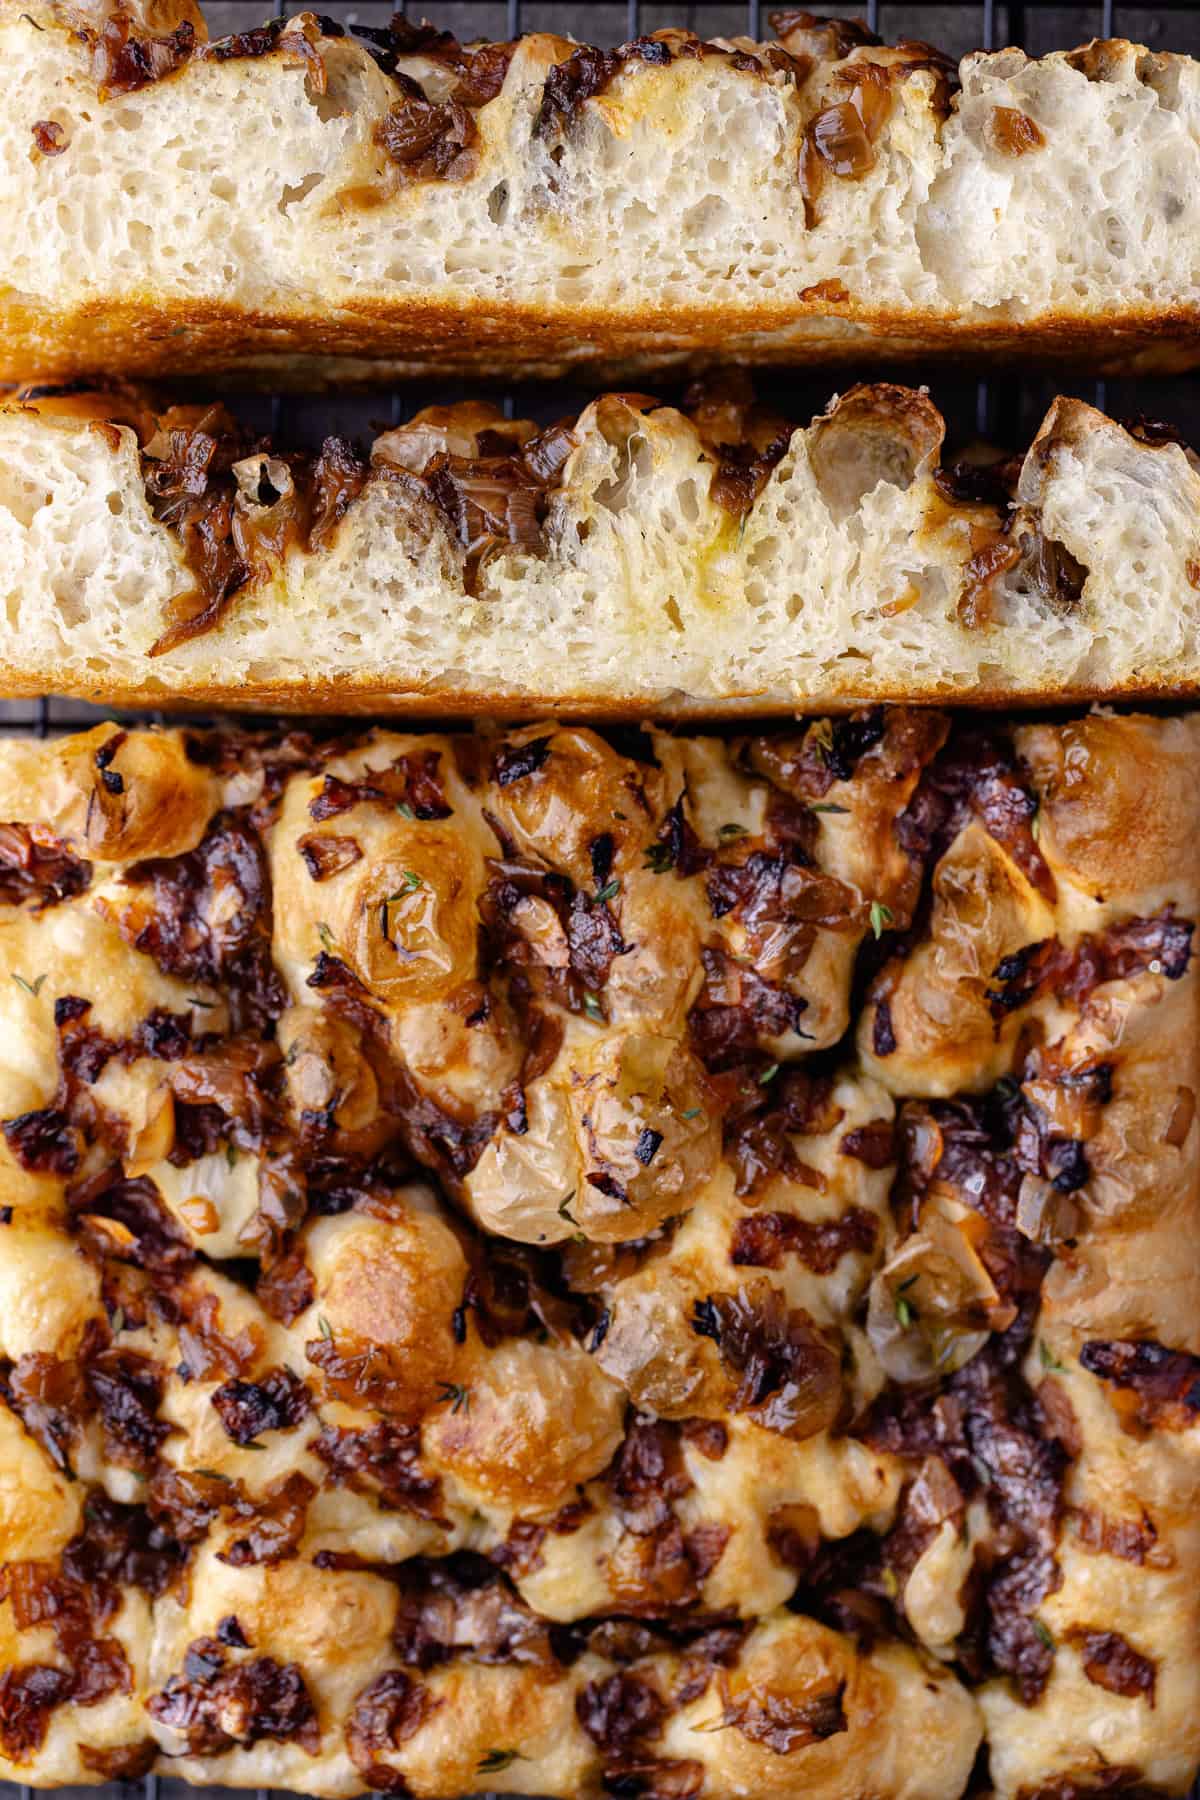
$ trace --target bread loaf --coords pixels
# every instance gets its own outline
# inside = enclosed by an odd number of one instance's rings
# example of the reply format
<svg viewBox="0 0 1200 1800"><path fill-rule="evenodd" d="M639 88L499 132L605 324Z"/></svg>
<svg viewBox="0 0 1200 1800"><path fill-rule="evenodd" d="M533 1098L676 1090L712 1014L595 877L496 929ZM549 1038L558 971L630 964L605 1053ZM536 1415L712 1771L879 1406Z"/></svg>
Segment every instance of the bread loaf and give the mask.
<svg viewBox="0 0 1200 1800"><path fill-rule="evenodd" d="M662 31L606 53L546 33L472 49L405 21L354 36L311 13L210 44L193 0L145 0L130 7L0 0L0 376L230 371L272 382L381 377L419 369L555 373L590 364L596 376L676 362L814 360L990 352L1089 357L1102 366L1191 367L1200 352L1200 76L1191 60L1115 40L1035 59L1013 49L967 57L959 69L922 43L886 48L853 23L777 13L778 43L702 42L687 31Z"/></svg>
<svg viewBox="0 0 1200 1800"><path fill-rule="evenodd" d="M961 1800L1034 1800L1185 1795L1200 1763L1200 964L1200 717L1088 715L1034 725L883 707L738 736L532 725L467 732L121 729L111 722L56 742L0 741L0 1776L46 1788L147 1775L348 1800L367 1791L438 1800L491 1791L579 1800Z"/></svg>

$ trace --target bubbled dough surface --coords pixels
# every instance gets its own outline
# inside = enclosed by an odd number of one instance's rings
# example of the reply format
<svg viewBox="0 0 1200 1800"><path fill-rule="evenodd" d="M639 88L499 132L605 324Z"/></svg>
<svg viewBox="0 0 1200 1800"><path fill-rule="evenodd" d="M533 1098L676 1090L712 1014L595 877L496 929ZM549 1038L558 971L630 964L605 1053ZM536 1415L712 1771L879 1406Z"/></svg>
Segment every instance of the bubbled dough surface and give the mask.
<svg viewBox="0 0 1200 1800"><path fill-rule="evenodd" d="M307 1373L318 1409L296 1432L268 1432L265 1452L247 1452L213 1429L208 1399L218 1379L168 1380L161 1414L176 1426L165 1460L235 1475L258 1497L298 1470L319 1486L298 1561L235 1570L215 1559L224 1527L201 1550L188 1591L153 1603L129 1593L115 1627L144 1693L178 1669L186 1645L235 1611L259 1652L302 1663L324 1734L317 1758L278 1742L170 1765L187 1778L349 1795L361 1785L340 1736L353 1695L394 1661L388 1642L395 1601L389 1584L368 1573L315 1568L318 1548L350 1548L382 1561L502 1542L515 1516L547 1519L583 1485L593 1503L603 1494L597 1477L619 1442L627 1366L556 1341L455 1344L451 1323L466 1266L462 1229L425 1184L412 1183L378 1216L356 1213L309 1221L302 1236L317 1295L290 1328L273 1323L245 1290L201 1262L189 1280L193 1299L211 1292L222 1332L256 1334L250 1377L282 1363ZM1099 995L1072 1029L1109 1034L1120 1050L1111 1129L1144 1137L1114 1175L1097 1141L1098 1177L1088 1196L1107 1285L1090 1280L1087 1261L1048 1282L1040 1332L1063 1364L1085 1449L1069 1475L1067 1504L1155 1522L1160 1550L1144 1569L1086 1549L1065 1530L1060 1552L1065 1584L1044 1606L1056 1635L1081 1619L1121 1631L1159 1662L1158 1707L1112 1697L1083 1680L1074 1651L1062 1647L1045 1701L1031 1714L997 1686L980 1693L1000 1795L1076 1766L1081 1743L1175 1790L1196 1754L1196 1502L1200 1487L1195 1431L1141 1441L1121 1432L1104 1389L1074 1361L1083 1335L1140 1331L1179 1344L1196 1315L1177 1245L1195 1226L1195 1125L1180 1147L1161 1142L1153 1113L1168 1053L1181 1082L1194 1030L1194 971L1175 984L1149 974ZM714 1463L689 1445L682 1523L725 1523L731 1538L704 1586L704 1605L762 1615L733 1674L734 1691L803 1692L844 1677L849 1733L781 1759L735 1730L712 1731L712 1691L668 1720L662 1750L703 1762L712 1792L847 1796L863 1791L951 1800L964 1786L981 1730L977 1702L935 1664L894 1643L863 1656L834 1632L778 1609L789 1587L766 1549L765 1526L774 1505L809 1503L827 1539L888 1524L904 1473L892 1459L825 1435L794 1444L733 1416L726 1455ZM1060 888L1055 928L1065 935L1173 900L1194 909L1195 723L1095 717L1076 727L1028 727L1019 740L1043 803L1042 847ZM440 1706L406 1745L400 1766L418 1794L454 1796L502 1728L528 1749L530 1765L498 1776L500 1786L574 1795L595 1791L597 1755L576 1721L574 1693L606 1667L588 1656L568 1674L456 1662L428 1676ZM311 1446L320 1424L368 1425L315 1375L304 1350L325 1336L321 1322L399 1353L405 1415L421 1417L424 1457L444 1474L446 1525L385 1512L368 1495L327 1485ZM157 1004L181 1008L180 986L127 946L110 920L121 864L120 829L109 824L93 892L39 914L5 909L0 947L47 975L43 1007L85 977L97 1021L120 1036ZM17 1278L0 1322L6 1355L69 1346L99 1305L91 1270L61 1232L57 1182L23 1173L7 1156L3 1172L23 1216L0 1247ZM4 1561L55 1556L79 1525L80 1496L1 1407L0 1550ZM852 1202L885 1215L888 1177L839 1155L836 1140L855 1124L890 1115L888 1058L875 1058L876 1077L848 1076L834 1091L844 1115L834 1132L803 1140L803 1156L830 1180L821 1197L777 1177L758 1201L820 1219ZM575 1536L550 1537L542 1566L516 1579L523 1598L550 1617L568 1621L612 1604L619 1531L603 1510ZM280 957L298 1010L318 1004L303 975L317 955L295 842L314 783L296 776L273 837ZM89 756L9 744L0 748L0 791L29 818L43 770L58 829L85 848ZM742 1207L721 1168L654 1270L685 1309L718 1278L721 1242ZM43 1784L88 1779L77 1744L130 1744L146 1729L136 1697L116 1696L87 1712L61 1707L28 1778ZM475 796L459 785L447 753L458 855L429 859L423 880L446 882L446 936L465 945L463 869L477 883L488 844ZM613 802L599 741L579 733L564 745L563 854L580 862L586 841L570 823ZM0 984L0 1015L34 1046L4 1106L48 1103L55 1060L28 994L10 981ZM834 1322L849 1317L871 1271L856 1255L820 1282L792 1258L777 1275L790 1301ZM205 774L160 816L174 850L195 844L219 796ZM178 791L177 738L137 734L120 758ZM720 795L718 810L753 803L712 744L677 751ZM708 1341L696 1339L700 1385L678 1408L722 1417L726 1403ZM424 1078L479 1097L506 1067L501 1048L480 1077L449 1057ZM137 1494L128 1472L107 1468L92 1436L80 1447L79 1471L125 1501ZM639 984L639 1021L681 1027L680 989ZM395 1045L436 997L384 995ZM172 1366L175 1327L161 1320L126 1340ZM382 735L341 769L349 777L415 741ZM469 1381L479 1404L457 1413L436 1398L446 1379ZM549 842L553 804L520 820L530 850ZM1012 878L1005 918L1045 905ZM475 976L466 949L443 961L444 984ZM380 826L370 856L385 860L407 821ZM954 1019L927 1056L962 1058ZM637 1276L614 1284L614 1312L639 1301ZM53 1653L43 1627L7 1654ZM134 810L131 856L155 850ZM354 896L330 909L352 936ZM996 858L968 829L965 854ZM363 829L359 807L328 829ZM0 1643L15 1640L7 1608L0 1605ZM647 1665L668 1678L671 1659L662 1652ZM949 1087L973 1085L956 1060ZM1133 832L1129 878L1121 849ZM1105 811L1096 787L1121 801Z"/></svg>

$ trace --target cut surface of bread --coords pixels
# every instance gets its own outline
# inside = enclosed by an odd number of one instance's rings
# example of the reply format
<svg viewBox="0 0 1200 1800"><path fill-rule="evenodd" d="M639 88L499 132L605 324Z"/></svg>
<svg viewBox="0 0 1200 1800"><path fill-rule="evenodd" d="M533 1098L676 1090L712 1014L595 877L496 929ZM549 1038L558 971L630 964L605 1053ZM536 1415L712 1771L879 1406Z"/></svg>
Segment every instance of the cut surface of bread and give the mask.
<svg viewBox="0 0 1200 1800"><path fill-rule="evenodd" d="M737 739L538 726L467 733L119 730L0 745L0 1775L43 1788L168 1773L199 1784L453 1800L481 1789L586 1800L638 1791L657 1800L945 1800L1184 1794L1200 1760L1200 1008L1194 938L1200 895L1200 719L1092 716L1027 725L884 708Z"/></svg>
<svg viewBox="0 0 1200 1800"><path fill-rule="evenodd" d="M984 455L941 467L943 420L924 392L886 385L855 388L796 431L731 384L691 393L686 412L631 394L601 396L576 417L540 431L477 402L427 410L377 438L367 458L336 437L314 458L249 439L219 406L155 409L137 389L103 395L39 388L0 408L0 680L9 694L63 693L108 704L208 704L327 712L506 713L551 709L616 716L729 716L894 698L982 703L1184 693L1200 687L1200 474L1189 450L1142 425L1129 431L1078 400L1057 400L1023 461Z"/></svg>
<svg viewBox="0 0 1200 1800"><path fill-rule="evenodd" d="M663 31L607 53L546 34L471 49L406 21L355 36L313 14L211 43L191 0L139 7L0 0L0 376L232 372L273 382L381 378L423 369L554 374L581 364L611 375L666 364L989 353L1089 358L1103 367L1191 367L1200 357L1200 72L1191 60L1116 39L1033 59L1014 49L968 56L959 70L924 44L883 47L856 25L781 14L775 45Z"/></svg>

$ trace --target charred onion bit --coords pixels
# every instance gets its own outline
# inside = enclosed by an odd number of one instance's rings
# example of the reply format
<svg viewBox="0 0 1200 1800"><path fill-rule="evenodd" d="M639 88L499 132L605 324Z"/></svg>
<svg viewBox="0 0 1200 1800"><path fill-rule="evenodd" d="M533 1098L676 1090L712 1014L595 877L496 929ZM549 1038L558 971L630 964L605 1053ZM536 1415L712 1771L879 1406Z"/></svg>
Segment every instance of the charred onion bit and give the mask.
<svg viewBox="0 0 1200 1800"><path fill-rule="evenodd" d="M1154 1341L1095 1341L1087 1342L1079 1354L1082 1366L1110 1385L1112 1402L1127 1429L1134 1432L1161 1429L1171 1431L1185 1430L1200 1417L1200 1357L1187 1352L1171 1350Z"/></svg>

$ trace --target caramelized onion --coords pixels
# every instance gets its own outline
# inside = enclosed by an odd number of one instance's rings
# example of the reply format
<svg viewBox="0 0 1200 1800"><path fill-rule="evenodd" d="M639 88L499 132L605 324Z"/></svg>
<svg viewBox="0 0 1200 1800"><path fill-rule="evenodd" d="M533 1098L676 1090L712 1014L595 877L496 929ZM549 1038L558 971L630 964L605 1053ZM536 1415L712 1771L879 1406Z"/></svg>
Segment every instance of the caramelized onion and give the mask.
<svg viewBox="0 0 1200 1800"><path fill-rule="evenodd" d="M889 1263L873 1279L869 1293L867 1334L888 1377L902 1383L919 1382L950 1374L970 1360L987 1343L992 1319L999 1319L997 1290L961 1226L928 1209L922 1220L922 1229L905 1240Z"/></svg>
<svg viewBox="0 0 1200 1800"><path fill-rule="evenodd" d="M1063 1243L1076 1235L1079 1221L1078 1209L1067 1193L1062 1192L1042 1177L1027 1173L1022 1178L1017 1205L1016 1222L1018 1229L1033 1242L1048 1245Z"/></svg>

